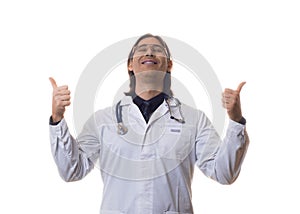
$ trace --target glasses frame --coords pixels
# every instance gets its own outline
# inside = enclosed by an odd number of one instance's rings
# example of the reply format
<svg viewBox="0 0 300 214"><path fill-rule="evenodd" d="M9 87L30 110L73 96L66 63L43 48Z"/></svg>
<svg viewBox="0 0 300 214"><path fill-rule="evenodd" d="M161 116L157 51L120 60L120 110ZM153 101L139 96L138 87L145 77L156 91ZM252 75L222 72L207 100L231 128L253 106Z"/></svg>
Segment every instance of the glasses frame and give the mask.
<svg viewBox="0 0 300 214"><path fill-rule="evenodd" d="M164 46L157 44L141 44L143 45L136 46L134 47L132 56L137 55L145 55L147 52L149 48L150 45L150 47L152 52L151 53L156 51L152 49L154 48L152 47L160 47L163 51L163 52L162 56L167 57L168 57L168 53L166 48ZM137 49L141 48L139 47L145 47L147 48L145 52L144 50L144 53L140 54L136 54ZM161 54L154 54L152 55L158 56Z"/></svg>

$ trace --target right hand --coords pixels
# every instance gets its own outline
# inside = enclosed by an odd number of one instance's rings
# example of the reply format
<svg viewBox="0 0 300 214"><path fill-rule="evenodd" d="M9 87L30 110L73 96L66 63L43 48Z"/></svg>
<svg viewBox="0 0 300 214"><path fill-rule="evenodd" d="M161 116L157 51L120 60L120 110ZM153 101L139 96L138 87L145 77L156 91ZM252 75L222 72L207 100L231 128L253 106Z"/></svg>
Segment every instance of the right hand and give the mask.
<svg viewBox="0 0 300 214"><path fill-rule="evenodd" d="M55 80L51 77L49 79L53 88L52 105L52 118L53 122L58 122L63 119L65 110L65 107L70 105L71 104L70 99L70 92L67 85L61 86L58 87Z"/></svg>

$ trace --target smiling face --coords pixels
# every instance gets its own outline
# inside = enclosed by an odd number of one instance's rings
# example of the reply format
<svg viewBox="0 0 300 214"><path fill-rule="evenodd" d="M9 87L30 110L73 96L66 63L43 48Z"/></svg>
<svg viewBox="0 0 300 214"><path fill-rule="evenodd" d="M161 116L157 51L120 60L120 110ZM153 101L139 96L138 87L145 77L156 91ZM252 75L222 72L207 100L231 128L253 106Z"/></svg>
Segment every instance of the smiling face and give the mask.
<svg viewBox="0 0 300 214"><path fill-rule="evenodd" d="M172 65L172 61L168 60L166 51L159 40L153 37L148 37L141 40L134 49L133 59L129 62L128 66L128 70L133 71L135 75L136 74L137 74L144 71L161 71L165 72L167 71L171 71Z"/></svg>
<svg viewBox="0 0 300 214"><path fill-rule="evenodd" d="M161 37L150 34L145 34L139 38L134 45L128 56L127 65L129 77L129 86L130 90L124 94L131 96L139 95L144 92L148 91L162 91L169 96L173 95L171 88L171 77L170 73L172 68L172 64L171 55L169 49L167 45Z"/></svg>

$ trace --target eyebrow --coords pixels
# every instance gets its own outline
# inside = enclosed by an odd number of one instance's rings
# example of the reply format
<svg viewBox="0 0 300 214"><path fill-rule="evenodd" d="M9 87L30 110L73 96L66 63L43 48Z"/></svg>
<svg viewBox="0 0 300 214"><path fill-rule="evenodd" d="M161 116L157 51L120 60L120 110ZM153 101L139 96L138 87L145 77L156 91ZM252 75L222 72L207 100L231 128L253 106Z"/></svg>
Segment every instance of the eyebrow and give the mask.
<svg viewBox="0 0 300 214"><path fill-rule="evenodd" d="M143 44L141 45L137 45L137 47L147 46L148 45L159 46L164 48L163 45L159 44Z"/></svg>

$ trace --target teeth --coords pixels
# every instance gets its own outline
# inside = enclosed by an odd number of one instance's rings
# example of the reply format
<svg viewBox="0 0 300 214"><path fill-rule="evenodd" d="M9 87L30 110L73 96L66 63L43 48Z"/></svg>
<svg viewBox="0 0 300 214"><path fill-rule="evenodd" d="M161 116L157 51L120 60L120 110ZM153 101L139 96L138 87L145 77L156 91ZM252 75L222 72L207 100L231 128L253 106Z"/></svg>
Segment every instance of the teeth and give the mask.
<svg viewBox="0 0 300 214"><path fill-rule="evenodd" d="M142 62L142 64L156 64L156 62L150 61L146 61Z"/></svg>

